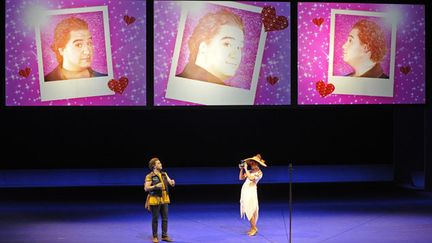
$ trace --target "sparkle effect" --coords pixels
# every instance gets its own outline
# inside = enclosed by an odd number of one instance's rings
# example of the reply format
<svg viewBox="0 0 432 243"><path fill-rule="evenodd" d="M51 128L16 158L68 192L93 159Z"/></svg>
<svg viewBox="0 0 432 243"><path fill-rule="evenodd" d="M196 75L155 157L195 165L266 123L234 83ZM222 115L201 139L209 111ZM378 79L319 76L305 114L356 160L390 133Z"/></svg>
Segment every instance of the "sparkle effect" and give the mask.
<svg viewBox="0 0 432 243"><path fill-rule="evenodd" d="M84 1L76 0L67 1L45 0L6 0L6 106L136 106L146 105L146 1L123 1L91 0ZM42 6L46 10L102 6L108 6L113 70L115 80L125 75L129 80L129 84L123 94L118 94L105 96L69 99L41 102L40 95L37 53L34 27L27 25L25 20L26 12L35 6ZM104 61L93 60L101 69L94 68L98 71L106 72L106 65ZM128 26L123 19L125 15L134 16L136 21ZM31 68L31 74L26 78L17 73L27 67ZM56 65L47 63L46 67ZM89 21L89 26L93 25ZM95 53L100 52L95 49Z"/></svg>
<svg viewBox="0 0 432 243"><path fill-rule="evenodd" d="M254 105L286 105L290 104L291 61L290 34L290 26L284 30L267 32L267 37L265 45L255 99ZM154 104L158 106L197 105L197 104L170 99L166 99L165 96L171 63L175 45L178 25L180 20L181 8L180 4L173 1L155 1L154 6L154 89ZM275 7L277 16L281 15L288 18L289 23L291 23L289 18L290 14L290 4L279 2L243 2L241 3L262 7L267 6L271 6ZM235 86L248 89L250 86L250 81L246 82L242 79L237 80L231 80ZM272 86L267 80L268 75L280 78L277 83ZM253 65L255 58L252 62L242 60L243 69L246 70L248 65ZM186 61L187 55L183 55L184 60L179 60L179 66L184 65ZM191 32L186 27L185 33ZM249 72L243 72L244 76ZM259 14L258 19L261 19ZM239 70L241 75L243 73Z"/></svg>
<svg viewBox="0 0 432 243"><path fill-rule="evenodd" d="M420 104L425 103L425 9L424 5L403 5L342 3L298 3L298 102L300 105L305 104ZM326 83L328 82L328 61L330 30L330 25L331 9L357 10L366 11L401 13L397 26L394 81L394 97L381 97L332 94L322 98L317 91L315 86L317 81L322 80ZM411 70L407 75L401 72L400 67L410 66ZM313 23L314 19L324 18L323 23L319 27ZM341 70L335 70L335 72L346 72ZM383 67L386 70L385 64Z"/></svg>

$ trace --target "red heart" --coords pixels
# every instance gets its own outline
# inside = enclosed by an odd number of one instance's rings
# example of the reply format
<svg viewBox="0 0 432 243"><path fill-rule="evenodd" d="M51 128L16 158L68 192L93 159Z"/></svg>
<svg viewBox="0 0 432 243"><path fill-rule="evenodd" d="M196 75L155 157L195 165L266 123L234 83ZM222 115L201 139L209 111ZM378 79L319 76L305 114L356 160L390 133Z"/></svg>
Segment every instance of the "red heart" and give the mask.
<svg viewBox="0 0 432 243"><path fill-rule="evenodd" d="M322 18L314 18L313 21L313 23L319 27L321 26L321 25L324 21L324 19Z"/></svg>
<svg viewBox="0 0 432 243"><path fill-rule="evenodd" d="M127 86L128 84L128 78L126 77L121 77L118 81L114 79L111 79L108 83L108 87L113 91L116 93L122 94Z"/></svg>
<svg viewBox="0 0 432 243"><path fill-rule="evenodd" d="M124 16L124 21L125 21L127 25L129 25L135 22L136 18L135 20L135 17L131 17L127 15Z"/></svg>
<svg viewBox="0 0 432 243"><path fill-rule="evenodd" d="M30 74L31 70L29 67L27 67L23 70L24 69L19 70L18 74L23 77L27 78Z"/></svg>
<svg viewBox="0 0 432 243"><path fill-rule="evenodd" d="M261 19L264 26L266 32L271 31L280 30L284 29L288 27L288 19L284 16L276 16L276 12L275 8L270 6L267 6L262 9L261 15Z"/></svg>
<svg viewBox="0 0 432 243"><path fill-rule="evenodd" d="M401 68L400 66L400 71L405 74L405 75L409 73L411 69L410 66L402 66Z"/></svg>
<svg viewBox="0 0 432 243"><path fill-rule="evenodd" d="M272 85L276 84L279 80L279 78L278 77L268 76L267 79L268 83L270 83Z"/></svg>
<svg viewBox="0 0 432 243"><path fill-rule="evenodd" d="M322 97L324 97L330 94L335 90L335 86L333 84L329 83L330 84L326 84L321 80L316 83L316 89Z"/></svg>

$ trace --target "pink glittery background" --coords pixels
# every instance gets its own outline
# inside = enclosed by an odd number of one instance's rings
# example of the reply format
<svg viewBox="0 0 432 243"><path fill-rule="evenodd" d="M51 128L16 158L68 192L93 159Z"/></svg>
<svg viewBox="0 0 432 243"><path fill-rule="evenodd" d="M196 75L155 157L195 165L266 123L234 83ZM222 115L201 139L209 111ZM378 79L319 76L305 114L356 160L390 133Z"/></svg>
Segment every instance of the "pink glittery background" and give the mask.
<svg viewBox="0 0 432 243"><path fill-rule="evenodd" d="M298 4L298 104L302 105L325 104L425 104L425 5L391 4L336 3L303 2ZM331 9L354 10L381 12L387 12L399 18L397 25L394 82L394 97L382 97L354 95L331 94L322 98L316 89L316 83L321 80L327 83L328 79L330 28ZM335 34L344 36L335 38L345 40L348 29L340 32ZM324 20L320 27L314 24L313 20L321 18ZM407 75L400 71L402 67L410 67L411 71ZM334 70L338 73L343 74L350 71L344 67L339 70ZM350 23L342 23L345 29L352 28ZM336 58L341 54L335 53ZM335 46L342 45L337 42Z"/></svg>

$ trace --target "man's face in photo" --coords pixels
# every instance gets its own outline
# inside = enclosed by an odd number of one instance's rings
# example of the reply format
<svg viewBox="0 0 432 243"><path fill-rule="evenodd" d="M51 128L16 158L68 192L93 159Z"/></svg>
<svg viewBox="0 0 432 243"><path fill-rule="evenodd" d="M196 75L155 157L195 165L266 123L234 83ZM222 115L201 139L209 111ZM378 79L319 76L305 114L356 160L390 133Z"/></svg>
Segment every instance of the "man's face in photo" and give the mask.
<svg viewBox="0 0 432 243"><path fill-rule="evenodd" d="M361 64L365 59L366 58L370 58L370 54L365 45L362 44L359 38L358 33L359 35L359 31L356 27L350 31L350 32L347 40L342 47L343 49L343 60L347 63L352 66L356 66Z"/></svg>
<svg viewBox="0 0 432 243"><path fill-rule="evenodd" d="M207 68L209 72L222 79L226 79L234 76L236 72L240 65L242 57L242 49L244 45L244 33L239 27L230 25L222 25L217 33L208 45L206 55Z"/></svg>
<svg viewBox="0 0 432 243"><path fill-rule="evenodd" d="M60 48L59 52L63 57L63 67L70 71L81 71L90 67L93 54L93 44L92 37L88 29L82 29L80 30L72 30L70 33L70 38L64 48Z"/></svg>

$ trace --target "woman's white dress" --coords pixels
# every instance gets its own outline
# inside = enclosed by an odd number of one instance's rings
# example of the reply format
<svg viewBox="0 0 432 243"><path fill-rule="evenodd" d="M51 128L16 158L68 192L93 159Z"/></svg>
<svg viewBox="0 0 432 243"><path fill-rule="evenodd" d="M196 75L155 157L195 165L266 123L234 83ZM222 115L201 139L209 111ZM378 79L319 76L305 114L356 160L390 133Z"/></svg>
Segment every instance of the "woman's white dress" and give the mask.
<svg viewBox="0 0 432 243"><path fill-rule="evenodd" d="M246 178L241 190L240 204L240 208L241 218L242 218L246 215L249 221L255 214L255 217L257 221L258 219L258 213L259 209L257 191L257 185L258 181L262 178L263 174L260 170L259 171L251 173L251 175L253 179Z"/></svg>

